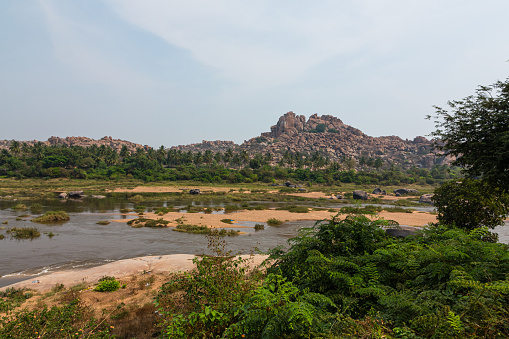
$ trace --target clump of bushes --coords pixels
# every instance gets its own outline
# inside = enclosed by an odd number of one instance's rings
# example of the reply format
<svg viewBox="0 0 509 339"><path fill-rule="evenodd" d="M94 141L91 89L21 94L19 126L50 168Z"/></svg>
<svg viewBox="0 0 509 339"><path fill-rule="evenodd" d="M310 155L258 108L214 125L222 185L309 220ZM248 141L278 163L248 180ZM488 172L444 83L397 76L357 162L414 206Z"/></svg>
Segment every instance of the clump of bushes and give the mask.
<svg viewBox="0 0 509 339"><path fill-rule="evenodd" d="M172 207L157 207L154 212L157 214L161 216L170 212L173 212L174 210L174 208Z"/></svg>
<svg viewBox="0 0 509 339"><path fill-rule="evenodd" d="M399 207L400 206L397 206L393 207L385 207L382 209L388 212L406 213L411 213L415 210L414 209Z"/></svg>
<svg viewBox="0 0 509 339"><path fill-rule="evenodd" d="M292 213L307 213L309 212L309 208L305 206L301 206L291 205L293 206L289 206L281 207L277 208L277 210L287 210Z"/></svg>
<svg viewBox="0 0 509 339"><path fill-rule="evenodd" d="M137 228L142 227L165 227L168 225L169 221L161 219L153 220L155 219L138 218L137 219L133 219L127 222L129 226Z"/></svg>
<svg viewBox="0 0 509 339"><path fill-rule="evenodd" d="M281 220L275 218L271 218L267 220L267 225L271 226L275 226L280 225L283 223Z"/></svg>
<svg viewBox="0 0 509 339"><path fill-rule="evenodd" d="M16 239L34 239L40 237L41 233L40 232L37 228L33 227L13 227L15 228L8 229L6 232Z"/></svg>
<svg viewBox="0 0 509 339"><path fill-rule="evenodd" d="M231 205L227 205L225 208L225 213L228 213L238 211L242 209L240 206L233 204Z"/></svg>
<svg viewBox="0 0 509 339"><path fill-rule="evenodd" d="M43 215L32 219L32 222L43 223L53 223L62 222L70 220L69 214L64 211L48 211Z"/></svg>
<svg viewBox="0 0 509 339"><path fill-rule="evenodd" d="M112 292L118 290L120 287L120 282L115 279L115 277L109 276L105 276L99 280L99 284L94 288L94 291L103 292Z"/></svg>
<svg viewBox="0 0 509 339"><path fill-rule="evenodd" d="M241 232L234 230L219 229L221 230L211 229L206 226L199 225L183 224L178 224L173 230L175 231L188 233L199 234L213 235L222 236L237 236Z"/></svg>
<svg viewBox="0 0 509 339"><path fill-rule="evenodd" d="M378 206L371 205L368 205L364 206L355 206L357 207L350 206L346 206L341 208L340 213L347 214L374 214L378 212L382 211L382 208Z"/></svg>
<svg viewBox="0 0 509 339"><path fill-rule="evenodd" d="M99 221L95 224L102 225L109 225L110 223L110 221L106 220L103 220Z"/></svg>
<svg viewBox="0 0 509 339"><path fill-rule="evenodd" d="M221 219L221 222L229 224L232 224L232 219Z"/></svg>
<svg viewBox="0 0 509 339"><path fill-rule="evenodd" d="M179 224L173 229L174 231L190 233L199 234L208 234L210 233L210 229L208 227L199 225L183 224Z"/></svg>
<svg viewBox="0 0 509 339"><path fill-rule="evenodd" d="M0 291L0 312L8 312L19 306L32 296L32 293L25 288L21 289L12 288L8 288L4 291Z"/></svg>
<svg viewBox="0 0 509 339"><path fill-rule="evenodd" d="M12 209L17 210L26 210L28 209L26 205L21 203L18 203L18 204L12 207Z"/></svg>
<svg viewBox="0 0 509 339"><path fill-rule="evenodd" d="M254 227L255 231L262 230L263 230L265 226L262 224L257 223Z"/></svg>

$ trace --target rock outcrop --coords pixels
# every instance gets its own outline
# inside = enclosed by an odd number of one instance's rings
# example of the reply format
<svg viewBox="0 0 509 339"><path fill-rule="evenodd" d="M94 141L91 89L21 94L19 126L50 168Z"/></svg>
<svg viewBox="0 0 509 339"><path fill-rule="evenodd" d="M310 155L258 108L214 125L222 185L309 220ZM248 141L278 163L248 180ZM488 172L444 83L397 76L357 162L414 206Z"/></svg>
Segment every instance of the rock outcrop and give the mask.
<svg viewBox="0 0 509 339"><path fill-rule="evenodd" d="M215 152L224 152L229 149L236 153L245 150L252 155L259 153L263 154L271 153L274 164L278 162L286 152L310 155L317 152L334 162L342 162L346 159L352 158L357 161L352 165L360 170L365 166L374 166L373 161L377 161L379 167L395 164L404 168L409 168L413 166L429 168L436 164L447 164L452 159L431 153L431 141L419 135L412 140L404 140L396 136L370 137L354 127L344 124L339 118L329 115L312 114L308 119L303 115L298 115L290 111L279 118L278 122L270 128L270 132L266 132L239 145L231 141L204 141L195 144L174 146L170 148L186 152L204 152L208 150ZM150 149L150 147L123 140L106 137L96 140L84 137L52 137L42 144L51 145L60 145L88 147L92 145L112 147L118 151L125 145L130 151L134 151L138 148ZM5 140L0 140L0 149L9 147L11 141ZM38 142L34 140L25 142L31 146ZM363 164L368 160L372 161L371 165Z"/></svg>

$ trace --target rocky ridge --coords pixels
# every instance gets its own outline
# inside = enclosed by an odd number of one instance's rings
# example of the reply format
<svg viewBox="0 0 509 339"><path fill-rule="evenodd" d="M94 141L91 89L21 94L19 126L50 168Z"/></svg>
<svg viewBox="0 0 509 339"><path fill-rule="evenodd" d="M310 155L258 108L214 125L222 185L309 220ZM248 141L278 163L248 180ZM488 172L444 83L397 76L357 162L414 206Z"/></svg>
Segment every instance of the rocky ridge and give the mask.
<svg viewBox="0 0 509 339"><path fill-rule="evenodd" d="M354 127L344 124L339 118L329 115L312 115L307 121L304 115L297 115L291 111L280 117L277 124L271 127L271 132L262 133L260 137L251 139L243 143L239 148L248 149L252 152L270 152L278 158L287 151L309 154L317 151L327 156L334 161L340 161L346 158L381 158L386 164L395 163L407 166L430 167L436 163L443 163L446 159L431 153L431 141L420 135L412 140L404 140L396 136L370 137Z"/></svg>
<svg viewBox="0 0 509 339"><path fill-rule="evenodd" d="M57 145L74 146L89 147L95 145L99 147L103 145L115 149L118 153L124 145L131 151L135 151L138 147L147 150L151 147L147 145L143 145L124 140L118 139L114 139L110 136L106 136L98 140L93 139L86 137L76 137L72 136L63 138L52 136L46 141L40 142L44 145L51 146ZM11 143L11 140L0 140L0 149L9 147ZM30 146L36 145L39 141L35 140L28 141L20 141L21 144L25 143Z"/></svg>
<svg viewBox="0 0 509 339"><path fill-rule="evenodd" d="M412 166L429 168L435 164L447 164L450 159L431 153L431 141L419 135L412 140L404 140L397 136L370 137L354 127L344 124L339 118L329 115L312 114L308 119L303 115L297 115L291 111L280 117L277 123L270 128L270 132L266 132L239 145L231 141L204 141L194 144L173 146L170 148L184 152L204 152L208 150L215 152L225 152L228 148L235 152L245 150L250 154L271 152L276 163L287 152L307 155L318 152L333 161L339 162L348 158L359 159L380 158L384 165L396 164L408 168ZM98 140L85 137L68 137L64 138L52 137L42 143L48 145L60 145L88 147L92 145L112 147L118 151L125 145L131 152L141 147L146 150L151 147L105 136ZM11 140L0 140L0 148L8 148ZM33 145L39 141L24 141L29 145Z"/></svg>

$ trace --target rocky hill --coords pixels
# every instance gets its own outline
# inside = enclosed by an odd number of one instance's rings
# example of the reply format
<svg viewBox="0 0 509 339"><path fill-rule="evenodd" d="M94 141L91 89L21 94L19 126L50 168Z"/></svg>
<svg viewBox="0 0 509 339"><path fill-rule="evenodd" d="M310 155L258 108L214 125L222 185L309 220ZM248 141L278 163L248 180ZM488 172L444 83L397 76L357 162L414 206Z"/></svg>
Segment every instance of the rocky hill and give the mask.
<svg viewBox="0 0 509 339"><path fill-rule="evenodd" d="M431 142L423 136L416 137L412 140L404 140L396 136L370 137L354 127L344 124L339 118L329 115L319 116L315 114L306 119L304 115L297 115L290 111L279 118L278 123L270 128L270 132L266 132L239 145L231 141L204 141L194 144L174 146L170 148L187 152L204 152L208 150L215 152L225 152L228 148L235 152L245 150L250 154L271 152L276 163L287 152L308 155L318 152L333 161L342 161L349 158L357 159L358 163L362 159L381 159L384 165L396 164L407 168L413 166L429 168L434 164L448 163L448 159L430 153L431 147ZM47 145L88 146L95 145L99 146L103 145L112 147L118 151L125 145L131 151L141 148L147 149L151 147L105 136L99 140L83 137L52 137L42 143ZM11 141L5 140L0 140L0 149L9 147ZM37 141L24 141L30 145L34 145Z"/></svg>
<svg viewBox="0 0 509 339"><path fill-rule="evenodd" d="M319 116L315 114L306 119L304 115L297 115L290 111L279 118L277 124L271 127L269 132L263 133L259 136L246 141L242 145L237 145L230 141L204 141L198 144L172 147L176 149L195 152L209 150L217 152L230 148L235 151L246 150L251 154L256 153L271 153L276 161L280 159L287 150L292 153L311 154L317 151L333 161L341 161L348 157L358 160L362 158L380 158L387 165L392 163L407 167L415 166L428 168L435 164L447 163L446 159L430 153L432 143L424 137L418 136L411 140L404 140L396 136L372 137L353 127L345 124L338 118L330 115Z"/></svg>
<svg viewBox="0 0 509 339"><path fill-rule="evenodd" d="M146 150L151 147L147 145L143 146L129 141L118 139L114 139L110 136L106 136L98 140L93 139L85 137L67 137L63 138L52 136L46 141L42 141L41 143L48 146L57 145L75 146L88 147L93 145L97 145L99 147L103 145L111 147L119 151L125 145L130 151L134 151L138 148L143 148ZM8 148L10 146L11 140L0 140L0 149L4 148ZM21 144L25 143L30 146L40 142L36 140L31 140L29 141L20 141Z"/></svg>

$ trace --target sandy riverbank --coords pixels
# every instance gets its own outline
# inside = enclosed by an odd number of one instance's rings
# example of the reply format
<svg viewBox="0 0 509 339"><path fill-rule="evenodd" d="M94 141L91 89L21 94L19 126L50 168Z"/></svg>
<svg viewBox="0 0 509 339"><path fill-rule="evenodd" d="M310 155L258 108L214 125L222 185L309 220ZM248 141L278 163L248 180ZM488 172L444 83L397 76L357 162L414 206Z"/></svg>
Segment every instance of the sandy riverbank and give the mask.
<svg viewBox="0 0 509 339"><path fill-rule="evenodd" d="M96 284L98 280L104 276L113 276L120 280L143 274L163 274L167 276L167 274L192 270L196 265L193 263L194 255L186 254L173 254L175 255L152 256L141 257L116 261L103 265L83 270L70 270L57 272L33 278L0 288L0 292L8 288L26 288L41 292L46 292L50 290L58 284L62 284L66 287L71 287L82 283L91 284ZM254 255L252 258L252 265L259 265L268 257L263 255ZM246 255L242 258L249 258L252 256Z"/></svg>
<svg viewBox="0 0 509 339"><path fill-rule="evenodd" d="M160 216L154 213L145 213L143 217L149 219L162 219L170 222L168 226L176 226L180 221L185 224L199 225L213 228L244 227L237 224L244 221L264 223L269 219L274 218L282 221L319 220L329 219L337 215L338 211L332 212L321 210L311 210L307 213L294 213L284 210L267 209L269 210L242 210L237 212L221 214L188 213L178 212L170 212ZM411 213L401 213L387 212L383 211L370 218L381 217L388 220L396 220L400 225L417 226L424 226L428 224L437 222L436 215L425 212L415 211ZM233 224L228 224L221 221L223 219L231 219ZM129 221L125 219L113 220L120 223ZM344 218L346 214L338 216Z"/></svg>

